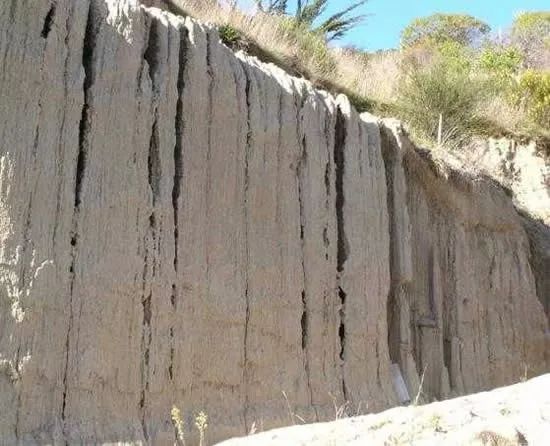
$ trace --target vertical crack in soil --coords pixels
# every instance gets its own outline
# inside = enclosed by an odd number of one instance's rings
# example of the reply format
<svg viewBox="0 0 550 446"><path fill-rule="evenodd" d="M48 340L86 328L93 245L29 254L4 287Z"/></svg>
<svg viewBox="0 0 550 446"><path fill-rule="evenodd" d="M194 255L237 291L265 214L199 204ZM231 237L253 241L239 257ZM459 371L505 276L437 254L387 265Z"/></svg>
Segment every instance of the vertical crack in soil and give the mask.
<svg viewBox="0 0 550 446"><path fill-rule="evenodd" d="M47 39L52 28L55 16L56 9L56 5L57 4L53 3L50 8L44 20L43 27L41 31L41 36L43 39Z"/></svg>
<svg viewBox="0 0 550 446"><path fill-rule="evenodd" d="M345 117L338 106L335 127L334 158L335 172L336 208L337 230L337 271L338 295L340 302L340 308L339 312L340 322L338 333L340 345L340 351L339 356L341 361L342 373L342 391L344 396L345 402L348 402L348 392L345 380L346 338L346 300L347 296L343 288L342 281L342 275L345 263L348 257L348 244L345 232L344 209L345 200L344 191L345 155L345 149L347 134Z"/></svg>
<svg viewBox="0 0 550 446"><path fill-rule="evenodd" d="M84 100L79 127L78 147L74 191L74 205L72 227L70 240L71 248L71 262L69 268L70 279L69 292L69 319L65 345L65 362L63 376L63 391L61 413L62 427L66 444L68 444L68 435L66 423L67 411L68 377L70 340L74 324L73 303L76 274L75 268L79 234L78 233L78 222L82 201L81 197L83 180L85 175L87 156L90 144L90 137L92 116L91 111L91 91L94 81L94 73L93 69L96 40L100 25L100 21L95 16L93 5L89 5L83 45L82 64L85 73L83 85Z"/></svg>

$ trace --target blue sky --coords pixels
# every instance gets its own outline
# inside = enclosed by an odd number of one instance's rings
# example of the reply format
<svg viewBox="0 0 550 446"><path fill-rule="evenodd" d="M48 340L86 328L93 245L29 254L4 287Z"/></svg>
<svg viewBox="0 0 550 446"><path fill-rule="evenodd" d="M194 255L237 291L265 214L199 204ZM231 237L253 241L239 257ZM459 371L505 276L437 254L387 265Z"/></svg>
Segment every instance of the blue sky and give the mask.
<svg viewBox="0 0 550 446"><path fill-rule="evenodd" d="M517 13L522 11L543 10L550 10L550 0L371 0L360 9L362 13L370 14L364 25L348 34L345 38L340 41L339 45L353 45L371 51L381 49L396 48L399 44L399 33L413 18L429 15L437 12L448 13L466 13L474 16L488 23L495 32L500 28L504 30L508 27ZM332 10L340 9L353 0L332 0ZM252 3L252 0L241 0L242 3Z"/></svg>

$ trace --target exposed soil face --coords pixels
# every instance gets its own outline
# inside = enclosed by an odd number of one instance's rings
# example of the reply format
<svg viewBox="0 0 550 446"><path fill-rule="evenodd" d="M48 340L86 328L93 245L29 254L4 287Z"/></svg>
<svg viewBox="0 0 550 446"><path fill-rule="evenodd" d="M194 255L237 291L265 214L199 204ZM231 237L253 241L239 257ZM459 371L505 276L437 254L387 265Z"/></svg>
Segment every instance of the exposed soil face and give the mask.
<svg viewBox="0 0 550 446"><path fill-rule="evenodd" d="M247 433L254 424L265 429L287 425L289 409L307 422L333 419L335 408L345 404L349 413L383 410L415 397L422 377L425 400L486 390L549 370L547 322L534 252L510 197L490 179L453 169L413 146L398 123L358 114L343 95L335 98L306 82L221 45L216 30L132 0L10 0L0 3L0 383L0 444L140 443L173 444L175 436L169 413L174 404L181 409L189 443L194 444L194 415L201 410L209 415L209 443Z"/></svg>

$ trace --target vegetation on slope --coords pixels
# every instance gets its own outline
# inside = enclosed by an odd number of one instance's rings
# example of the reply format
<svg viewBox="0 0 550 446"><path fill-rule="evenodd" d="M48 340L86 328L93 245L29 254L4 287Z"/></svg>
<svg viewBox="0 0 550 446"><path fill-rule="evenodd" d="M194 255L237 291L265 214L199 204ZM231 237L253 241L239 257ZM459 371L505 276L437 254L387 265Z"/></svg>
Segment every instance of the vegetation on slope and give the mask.
<svg viewBox="0 0 550 446"><path fill-rule="evenodd" d="M321 20L328 0L297 1L297 8L289 10L289 0L256 0L258 7L254 13L245 13L238 8L235 1L209 0L165 0L190 15L218 26L222 40L231 47L249 52L265 61L277 64L292 74L305 77L318 87L337 93L346 93L358 110L399 117L405 121L416 138L428 145L438 143L451 148L464 144L472 135L507 136L550 139L550 12L531 12L518 15L508 31L492 35L488 25L472 16L456 14L437 14L415 20L403 30L401 49L370 53L353 48L334 48L329 42L340 37L365 18L360 15L349 15L365 1L351 2L337 14Z"/></svg>

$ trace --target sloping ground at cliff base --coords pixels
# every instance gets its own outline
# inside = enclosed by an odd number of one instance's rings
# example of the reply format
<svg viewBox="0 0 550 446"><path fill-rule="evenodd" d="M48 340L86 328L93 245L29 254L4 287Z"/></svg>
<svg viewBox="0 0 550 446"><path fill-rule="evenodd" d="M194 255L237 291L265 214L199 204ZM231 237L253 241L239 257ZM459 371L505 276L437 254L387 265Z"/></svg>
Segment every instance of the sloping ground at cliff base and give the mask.
<svg viewBox="0 0 550 446"><path fill-rule="evenodd" d="M219 444L221 446L390 446L406 445L425 446L431 445L462 446L478 445L483 446L547 446L550 442L550 374L526 382L468 396L421 406L399 407L376 414L324 423L297 426L265 432L247 437L230 440Z"/></svg>

